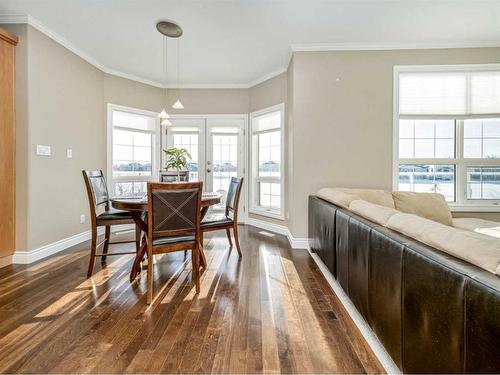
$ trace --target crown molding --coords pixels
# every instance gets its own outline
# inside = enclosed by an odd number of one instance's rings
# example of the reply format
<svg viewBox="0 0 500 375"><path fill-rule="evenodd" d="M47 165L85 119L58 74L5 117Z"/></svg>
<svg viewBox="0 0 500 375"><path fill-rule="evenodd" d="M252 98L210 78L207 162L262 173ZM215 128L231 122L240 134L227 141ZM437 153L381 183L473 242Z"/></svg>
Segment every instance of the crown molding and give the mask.
<svg viewBox="0 0 500 375"><path fill-rule="evenodd" d="M0 13L0 24L28 24L47 36L100 70L107 74L123 78L159 88L201 89L247 89L274 77L286 71L286 69L282 68L248 83L222 83L178 84L166 84L148 79L107 67L102 63L95 59L60 35L32 16L27 14L17 13L6 13Z"/></svg>
<svg viewBox="0 0 500 375"><path fill-rule="evenodd" d="M271 79L284 73L288 70L284 67L279 69L254 80L247 84L247 88L250 88Z"/></svg>
<svg viewBox="0 0 500 375"><path fill-rule="evenodd" d="M335 51L359 51L382 50L400 50L423 49L445 49L468 48L489 48L500 47L500 40L496 41L467 42L453 43L380 43L322 43L300 44L292 44L290 46L292 53L297 52L312 52Z"/></svg>
<svg viewBox="0 0 500 375"><path fill-rule="evenodd" d="M19 13L15 13L4 12L0 13L0 23L7 24L11 24L28 23L28 16L27 14Z"/></svg>
<svg viewBox="0 0 500 375"><path fill-rule="evenodd" d="M20 24L24 23L28 24L52 39L90 64L107 74L123 78L159 88L202 89L248 89L286 72L291 62L295 52L347 51L416 49L463 48L477 48L500 47L500 41L490 41L476 42L427 44L417 43L383 44L333 43L291 44L289 49L287 58L284 66L272 72L257 78L247 83L229 83L225 84L217 83L183 84L166 84L116 70L108 67L82 50L60 35L32 16L27 14L10 12L0 13L0 24Z"/></svg>
<svg viewBox="0 0 500 375"><path fill-rule="evenodd" d="M102 63L91 56L54 31L38 20L30 15L26 15L27 21L21 23L26 23L33 27L58 43L87 62L103 72L106 68Z"/></svg>

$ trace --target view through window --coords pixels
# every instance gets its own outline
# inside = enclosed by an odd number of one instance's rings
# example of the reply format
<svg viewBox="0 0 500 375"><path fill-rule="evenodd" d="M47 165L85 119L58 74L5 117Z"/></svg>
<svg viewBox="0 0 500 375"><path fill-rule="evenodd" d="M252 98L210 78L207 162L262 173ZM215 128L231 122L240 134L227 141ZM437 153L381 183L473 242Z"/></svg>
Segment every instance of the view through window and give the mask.
<svg viewBox="0 0 500 375"><path fill-rule="evenodd" d="M156 117L130 112L123 110L111 109L111 135L112 145L111 154L112 174L111 182L113 195L118 196L140 196L146 194L146 183L153 178L154 143L156 124Z"/></svg>
<svg viewBox="0 0 500 375"><path fill-rule="evenodd" d="M448 202L463 204L484 204L500 202L500 70L486 70L482 67L476 69L472 66L469 70L465 68L440 68L435 71L414 71L410 68L399 67L398 77L397 163L398 189L419 192L437 192L443 194Z"/></svg>
<svg viewBox="0 0 500 375"><path fill-rule="evenodd" d="M282 216L283 212L283 177L282 148L282 136L283 106L282 105L252 114L251 129L251 172L252 182L250 202L252 210L259 213L267 213L271 215Z"/></svg>

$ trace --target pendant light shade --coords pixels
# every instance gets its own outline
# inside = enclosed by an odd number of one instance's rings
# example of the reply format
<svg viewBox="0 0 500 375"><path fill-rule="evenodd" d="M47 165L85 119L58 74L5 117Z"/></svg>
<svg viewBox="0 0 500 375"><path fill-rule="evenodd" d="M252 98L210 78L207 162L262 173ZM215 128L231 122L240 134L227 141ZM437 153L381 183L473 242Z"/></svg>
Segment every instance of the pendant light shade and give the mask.
<svg viewBox="0 0 500 375"><path fill-rule="evenodd" d="M177 109L184 109L184 107L180 100L179 99L173 104L172 108Z"/></svg>
<svg viewBox="0 0 500 375"><path fill-rule="evenodd" d="M172 124L168 118L164 118L161 122L161 125L164 126L171 126Z"/></svg>
<svg viewBox="0 0 500 375"><path fill-rule="evenodd" d="M166 111L167 110L163 109L162 110L158 116L161 120L168 119L170 117Z"/></svg>

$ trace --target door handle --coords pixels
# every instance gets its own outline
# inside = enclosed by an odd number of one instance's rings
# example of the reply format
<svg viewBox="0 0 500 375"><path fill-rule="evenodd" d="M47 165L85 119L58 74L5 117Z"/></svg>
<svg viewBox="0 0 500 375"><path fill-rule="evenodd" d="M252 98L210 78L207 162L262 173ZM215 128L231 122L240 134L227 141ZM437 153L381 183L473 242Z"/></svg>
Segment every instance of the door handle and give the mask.
<svg viewBox="0 0 500 375"><path fill-rule="evenodd" d="M209 174L212 170L209 168L207 168L206 172L207 171Z"/></svg>

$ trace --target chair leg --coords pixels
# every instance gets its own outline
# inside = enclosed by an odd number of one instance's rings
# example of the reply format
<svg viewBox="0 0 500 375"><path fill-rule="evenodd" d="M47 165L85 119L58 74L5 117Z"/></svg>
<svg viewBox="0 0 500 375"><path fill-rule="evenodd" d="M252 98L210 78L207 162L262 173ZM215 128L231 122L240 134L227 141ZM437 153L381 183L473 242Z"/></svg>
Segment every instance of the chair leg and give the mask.
<svg viewBox="0 0 500 375"><path fill-rule="evenodd" d="M237 250L240 257L242 256L240 245L238 231L238 226L236 222L235 222L233 227L234 237L236 245Z"/></svg>
<svg viewBox="0 0 500 375"><path fill-rule="evenodd" d="M153 258L153 252L152 245L148 243L147 246L148 261L147 272L147 303L148 305L152 303L153 297L153 275L154 265L152 260Z"/></svg>
<svg viewBox="0 0 500 375"><path fill-rule="evenodd" d="M200 291L200 265L199 263L200 259L200 255L199 248L197 245L192 251L192 266L193 278L195 283L196 293L198 294Z"/></svg>
<svg viewBox="0 0 500 375"><path fill-rule="evenodd" d="M206 269L207 265L207 262L206 257L204 251L204 232L202 231L200 231L199 250L198 249L199 259L200 259L198 265L202 267L204 269Z"/></svg>
<svg viewBox="0 0 500 375"><path fill-rule="evenodd" d="M87 277L91 277L93 270L95 260L95 256L97 244L97 227L92 226L92 230L91 249L91 251L88 268Z"/></svg>
<svg viewBox="0 0 500 375"><path fill-rule="evenodd" d="M229 243L230 247L234 246L233 245L231 237L230 228L228 227L227 226L226 231L227 236Z"/></svg>
<svg viewBox="0 0 500 375"><path fill-rule="evenodd" d="M135 236L136 248L136 252L139 253L141 246L141 235L142 233L140 228L136 224L135 229Z"/></svg>
<svg viewBox="0 0 500 375"><path fill-rule="evenodd" d="M101 262L105 262L106 258L107 258L106 255L108 252L109 244L110 240L111 226L107 225L105 227L105 241L103 247L103 254L101 257Z"/></svg>

